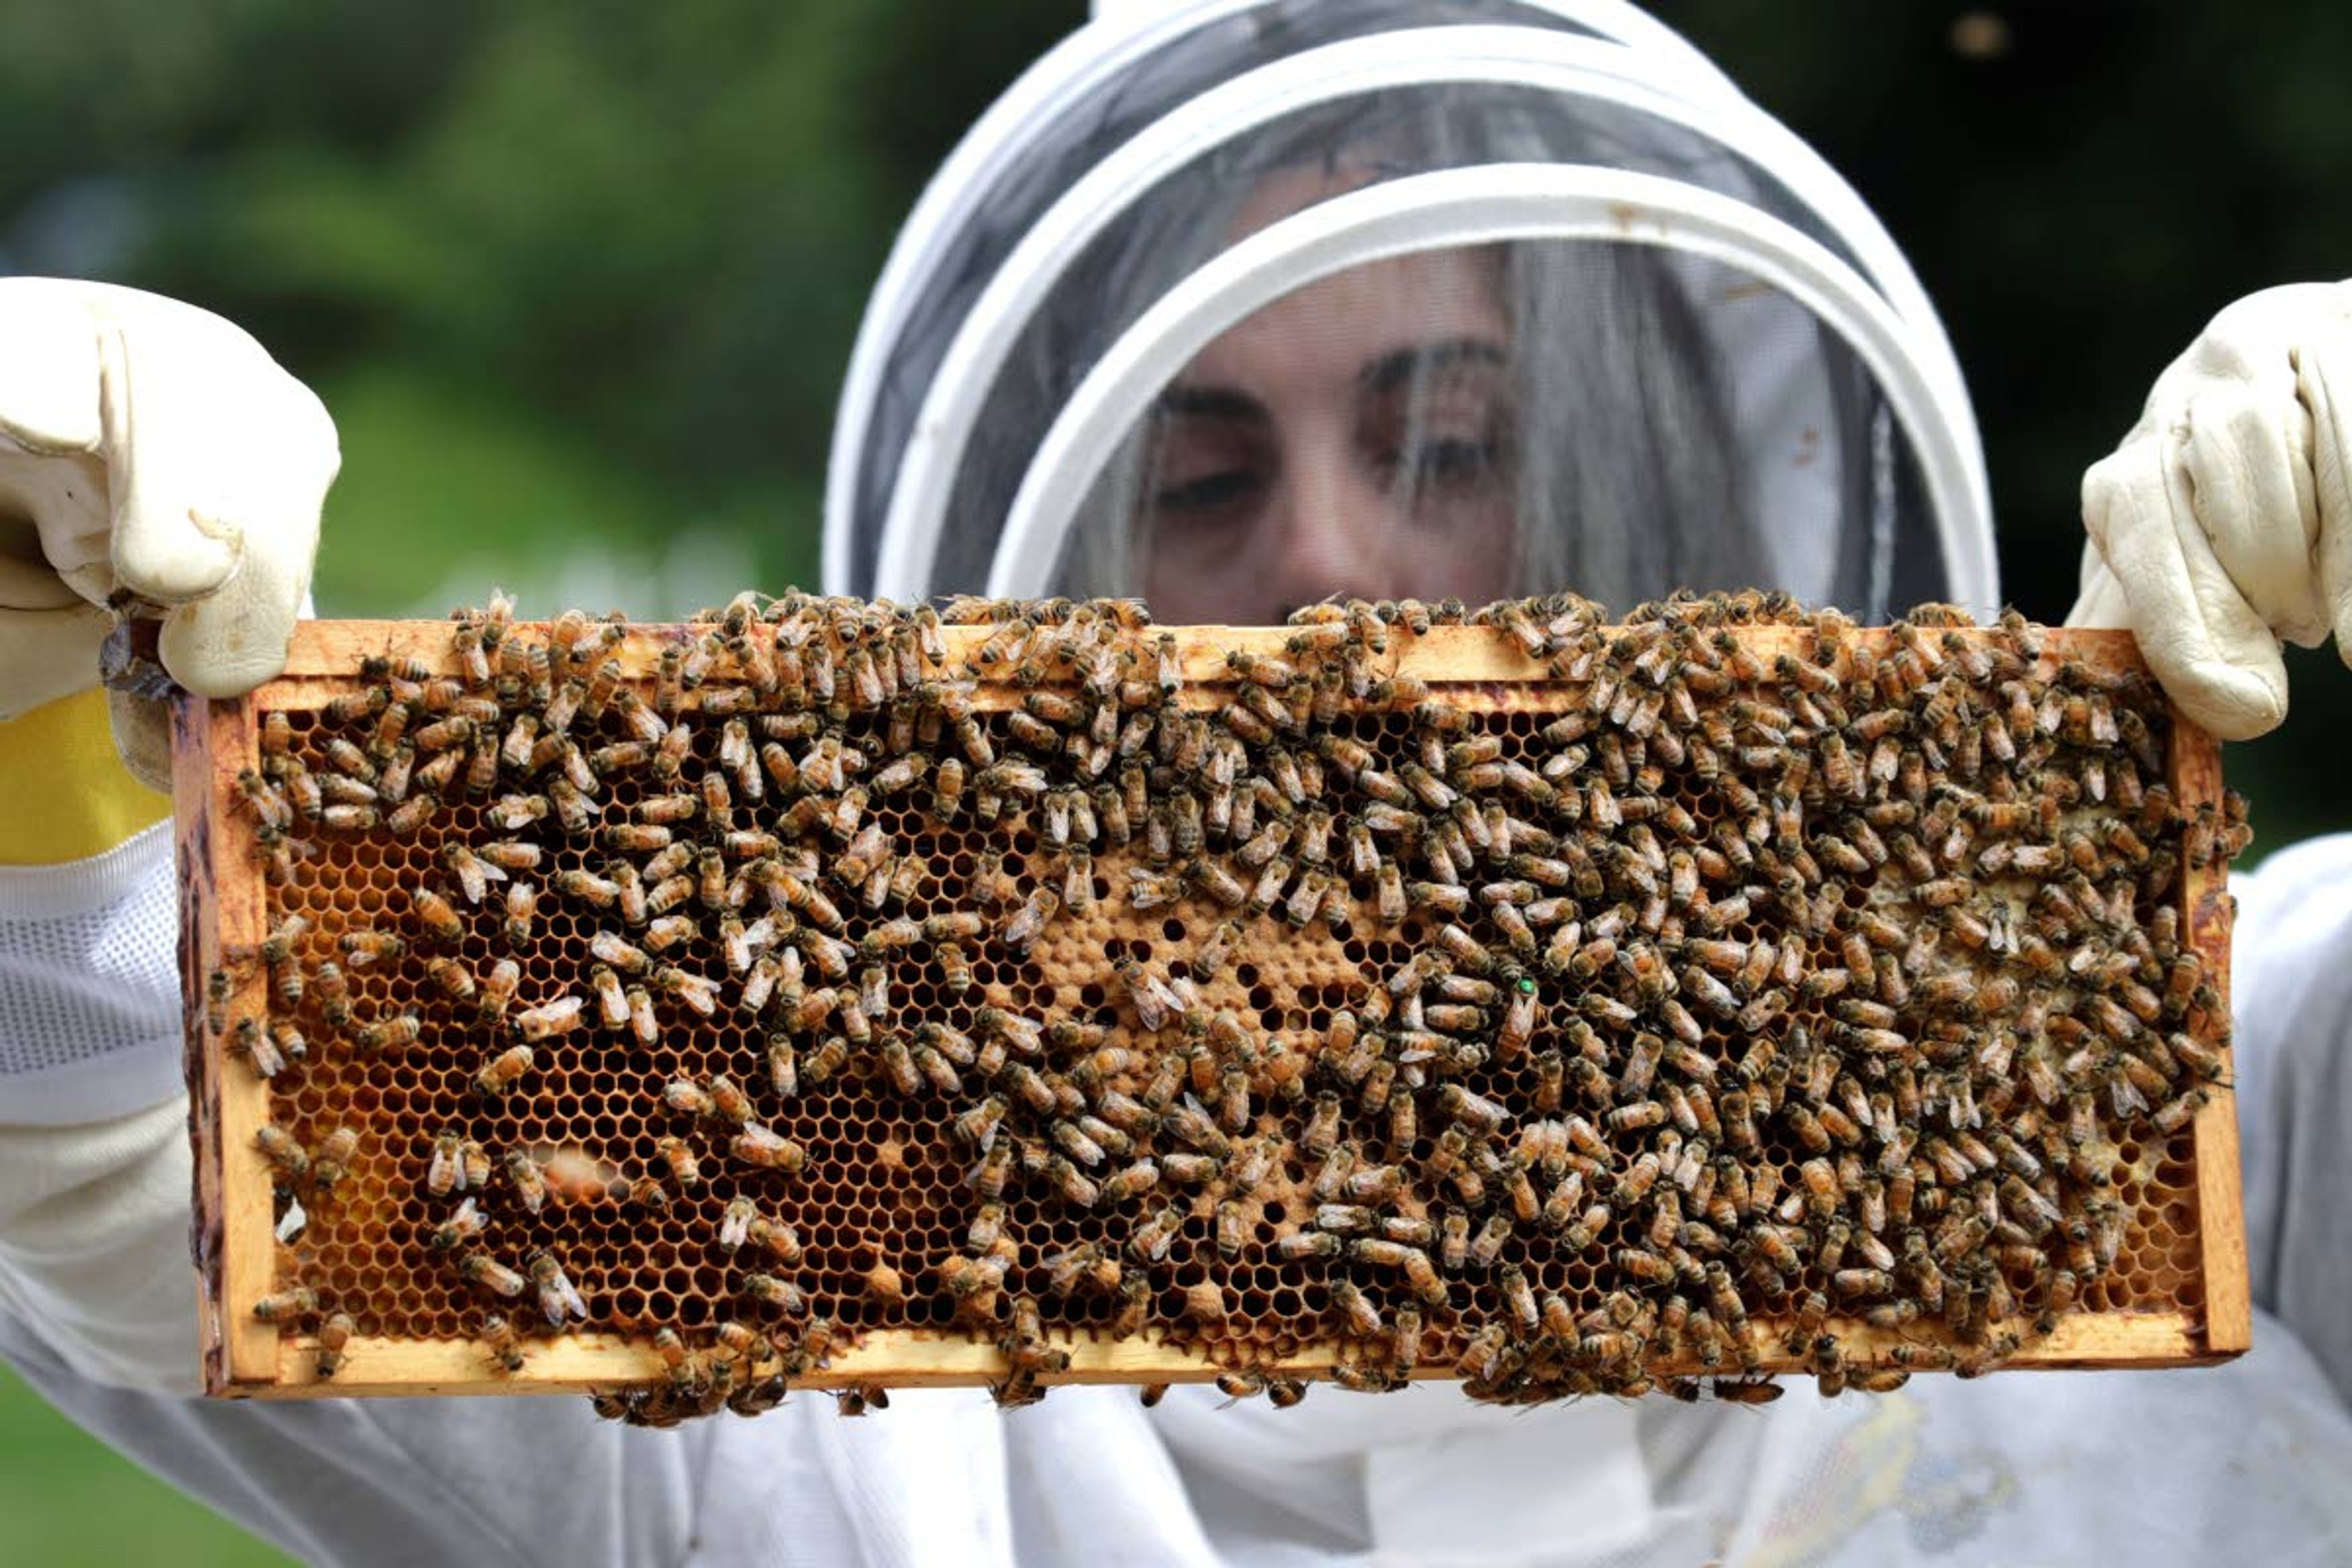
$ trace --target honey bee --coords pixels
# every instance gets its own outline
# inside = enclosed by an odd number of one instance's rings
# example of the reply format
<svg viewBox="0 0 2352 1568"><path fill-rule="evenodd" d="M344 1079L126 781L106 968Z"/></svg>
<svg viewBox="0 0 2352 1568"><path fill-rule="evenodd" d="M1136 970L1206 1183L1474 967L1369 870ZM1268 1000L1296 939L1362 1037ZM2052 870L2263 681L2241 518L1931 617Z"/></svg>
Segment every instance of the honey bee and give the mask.
<svg viewBox="0 0 2352 1568"><path fill-rule="evenodd" d="M525 1277L482 1252L470 1252L460 1258L457 1272L467 1283L478 1285L501 1296L511 1298L520 1296L527 1283Z"/></svg>
<svg viewBox="0 0 2352 1568"><path fill-rule="evenodd" d="M354 1042L363 1054L373 1055L399 1049L413 1044L421 1037L422 1021L415 1014L400 1014L356 1027L352 1032Z"/></svg>
<svg viewBox="0 0 2352 1568"><path fill-rule="evenodd" d="M646 952L656 955L663 954L700 936L700 928L693 917L683 915L663 915L652 921L646 929L642 939Z"/></svg>
<svg viewBox="0 0 2352 1568"><path fill-rule="evenodd" d="M355 1321L349 1313L339 1311L331 1315L321 1323L317 1338L315 1368L317 1376L322 1380L332 1379L347 1362L349 1342L358 1333Z"/></svg>
<svg viewBox="0 0 2352 1568"><path fill-rule="evenodd" d="M674 966L656 968L650 977L653 989L680 1001L702 1017L709 1018L718 1010L719 995L716 984L705 977Z"/></svg>
<svg viewBox="0 0 2352 1568"><path fill-rule="evenodd" d="M502 926L502 933L509 943L519 948L528 946L531 939L531 930L537 909L538 896L536 888L529 882L514 881L509 884L505 898L506 917Z"/></svg>
<svg viewBox="0 0 2352 1568"><path fill-rule="evenodd" d="M862 1417L871 1411L887 1410L889 1404L888 1391L878 1384L865 1384L836 1389L835 1395L839 1415L847 1418Z"/></svg>
<svg viewBox="0 0 2352 1568"><path fill-rule="evenodd" d="M264 963L274 971L295 965L297 948L310 926L308 919L299 913L289 916L268 933L257 949L257 955ZM289 1007L299 1003L299 981L292 997L281 997Z"/></svg>
<svg viewBox="0 0 2352 1568"><path fill-rule="evenodd" d="M417 888L410 890L412 908L419 922L429 936L442 942L454 943L462 939L465 930L464 923L456 908L446 899L430 889Z"/></svg>
<svg viewBox="0 0 2352 1568"><path fill-rule="evenodd" d="M211 1035L225 1035L228 1030L228 970L215 969L205 983L205 1029Z"/></svg>
<svg viewBox="0 0 2352 1568"><path fill-rule="evenodd" d="M488 1227L490 1221L478 1208L476 1199L469 1196L464 1200L448 1219L435 1228L428 1237L428 1245L434 1251L451 1252L483 1235Z"/></svg>
<svg viewBox="0 0 2352 1568"><path fill-rule="evenodd" d="M578 1028L584 1020L587 997L572 994L516 1014L513 1021L516 1030L525 1041L540 1041L558 1037Z"/></svg>
<svg viewBox="0 0 2352 1568"><path fill-rule="evenodd" d="M406 942L396 934L370 931L346 931L338 938L338 947L352 968L361 968L372 963L397 962L406 949Z"/></svg>
<svg viewBox="0 0 2352 1568"><path fill-rule="evenodd" d="M1007 947L1024 956L1062 906L1062 897L1050 888L1041 886L1034 890L1008 921L1002 932L1002 938Z"/></svg>
<svg viewBox="0 0 2352 1568"><path fill-rule="evenodd" d="M331 959L322 962L310 979L310 993L319 1008L321 1018L331 1027L341 1027L350 1021L352 1002L348 981L341 965Z"/></svg>
<svg viewBox="0 0 2352 1568"><path fill-rule="evenodd" d="M1748 1377L1740 1379L1715 1378L1711 1385L1715 1397L1725 1402L1748 1405L1762 1405L1777 1400L1784 1390L1769 1377Z"/></svg>
<svg viewBox="0 0 2352 1568"><path fill-rule="evenodd" d="M751 1244L759 1247L782 1267L796 1268L803 1261L804 1251L801 1240L791 1226L756 1215L749 1223L745 1237Z"/></svg>
<svg viewBox="0 0 2352 1568"><path fill-rule="evenodd" d="M487 895L489 882L504 882L509 879L505 868L460 844L451 843L444 847L442 862L457 879L461 891L469 904L479 906Z"/></svg>
<svg viewBox="0 0 2352 1568"><path fill-rule="evenodd" d="M806 1152L801 1145L756 1122L745 1127L730 1140L730 1150L737 1159L747 1164L788 1174L797 1174L806 1163Z"/></svg>
<svg viewBox="0 0 2352 1568"><path fill-rule="evenodd" d="M479 1342L483 1352L493 1367L510 1374L521 1371L525 1363L522 1343L507 1318L499 1314L490 1314L484 1319Z"/></svg>
<svg viewBox="0 0 2352 1568"><path fill-rule="evenodd" d="M487 1099L497 1099L508 1091L534 1064L534 1054L528 1045L515 1045L478 1070L474 1081L476 1091Z"/></svg>
<svg viewBox="0 0 2352 1568"><path fill-rule="evenodd" d="M484 627L477 622L469 621L458 626L453 635L453 648L458 658L460 669L467 684L474 687L488 686L492 677L488 656L484 648Z"/></svg>
<svg viewBox="0 0 2352 1568"><path fill-rule="evenodd" d="M587 1304L554 1256L544 1249L534 1253L527 1262L530 1279L536 1286L541 1310L550 1326L560 1332L567 1328L572 1318L586 1319L589 1315Z"/></svg>
<svg viewBox="0 0 2352 1568"><path fill-rule="evenodd" d="M252 1309L253 1316L258 1321L268 1323L289 1322L316 1313L320 1300L312 1289L298 1286L266 1295L257 1300Z"/></svg>
<svg viewBox="0 0 2352 1568"><path fill-rule="evenodd" d="M233 1033L230 1050L247 1058L257 1075L268 1080L282 1071L289 1062L306 1059L309 1051L306 1040L293 1022L285 1019L272 1020L265 1033L252 1018L240 1021Z"/></svg>
<svg viewBox="0 0 2352 1568"><path fill-rule="evenodd" d="M699 1164L690 1147L676 1136L665 1136L656 1140L656 1152L667 1166L674 1183L683 1192L691 1193L700 1186L702 1179Z"/></svg>
<svg viewBox="0 0 2352 1568"><path fill-rule="evenodd" d="M310 1173L310 1157L292 1133L276 1123L266 1123L257 1131L255 1142L276 1168L289 1180L300 1181Z"/></svg>
<svg viewBox="0 0 2352 1568"><path fill-rule="evenodd" d="M2021 1346L2021 1339L2017 1333L2005 1331L1990 1337L1985 1343L1958 1355L1950 1367L1957 1377L1971 1380L1999 1369Z"/></svg>
<svg viewBox="0 0 2352 1568"><path fill-rule="evenodd" d="M310 1156L310 1176L313 1187L321 1194L331 1192L347 1175L359 1146L359 1133L350 1126L338 1126L329 1133Z"/></svg>
<svg viewBox="0 0 2352 1568"><path fill-rule="evenodd" d="M513 959L502 959L493 965L489 973L478 981L468 971L441 972L444 989L451 993L453 1000L473 1002L477 1016L485 1023L494 1025L502 1021L520 982L520 967Z"/></svg>

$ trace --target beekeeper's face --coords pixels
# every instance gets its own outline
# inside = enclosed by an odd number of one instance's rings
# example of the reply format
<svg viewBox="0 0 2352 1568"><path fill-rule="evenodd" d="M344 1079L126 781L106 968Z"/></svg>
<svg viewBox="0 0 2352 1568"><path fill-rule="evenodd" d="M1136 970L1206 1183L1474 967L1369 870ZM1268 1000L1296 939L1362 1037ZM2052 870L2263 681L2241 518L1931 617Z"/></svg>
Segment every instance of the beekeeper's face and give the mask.
<svg viewBox="0 0 2352 1568"><path fill-rule="evenodd" d="M1510 581L1515 526L1513 384L1497 252L1458 248L1410 255L1343 271L1286 296L1212 342L1160 396L1139 499L1145 592L1157 617L1173 623L1275 624L1295 607L1331 596L1460 598L1475 605L1503 595ZM1276 208L1297 194L1270 189L1265 205Z"/></svg>

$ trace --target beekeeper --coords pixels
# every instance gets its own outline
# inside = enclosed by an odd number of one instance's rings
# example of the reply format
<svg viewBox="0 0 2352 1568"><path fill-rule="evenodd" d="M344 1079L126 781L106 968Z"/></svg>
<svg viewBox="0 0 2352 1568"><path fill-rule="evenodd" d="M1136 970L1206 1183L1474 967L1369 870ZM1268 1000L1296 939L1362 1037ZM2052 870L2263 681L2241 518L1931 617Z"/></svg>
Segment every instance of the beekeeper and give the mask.
<svg viewBox="0 0 2352 1568"><path fill-rule="evenodd" d="M1122 1389L1068 1388L1008 1416L975 1390L901 1395L886 1415L844 1422L824 1398L663 1433L598 1423L580 1400L203 1403L196 1389L171 858L156 712L98 689L98 648L117 595L167 611L162 658L190 690L232 696L273 675L305 594L337 445L320 404L235 327L184 305L95 284L0 282L0 1352L75 1421L308 1562L384 1564L495 1554L530 1563L1724 1563L2339 1559L2351 1546L2352 1247L2345 1245L2352 838L2297 846L2244 880L2234 980L2257 1348L2215 1371L1918 1379L1895 1395L1824 1402L1801 1384L1768 1410L1604 1402L1504 1413L1433 1384L1376 1399L1324 1388L1287 1413L1179 1388L1153 1413ZM1262 622L1331 595L1490 597L1573 588L1621 609L1678 587L1775 586L1874 622L1928 598L1990 613L1999 598L1982 459L1958 366L1908 266L1838 176L1670 32L1612 0L1202 4L1127 8L1073 35L985 114L922 197L878 283L850 368L827 492L825 587L866 595L1145 592L1163 620ZM2231 306L2158 381L2140 424L2085 476L2083 623L2129 626L2175 700L2218 734L2243 739L2284 717L2281 638L2317 643L2352 616L2347 427L2328 380L2347 357L2352 285L2273 289Z"/></svg>

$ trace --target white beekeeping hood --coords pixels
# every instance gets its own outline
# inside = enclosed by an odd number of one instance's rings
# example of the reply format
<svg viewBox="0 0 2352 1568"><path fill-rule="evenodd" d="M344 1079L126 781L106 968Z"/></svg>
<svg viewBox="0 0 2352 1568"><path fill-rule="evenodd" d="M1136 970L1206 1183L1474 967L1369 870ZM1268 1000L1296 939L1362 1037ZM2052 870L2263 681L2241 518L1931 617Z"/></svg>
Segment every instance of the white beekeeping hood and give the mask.
<svg viewBox="0 0 2352 1568"><path fill-rule="evenodd" d="M1126 592L1149 539L1155 406L1194 358L1226 331L1337 275L1400 257L1480 247L1511 331L1518 525L1513 592L1571 588L1621 605L1677 587L1777 586L1874 618L1930 597L1990 611L1998 595L1981 452L1959 374L1932 308L1890 239L1843 181L1675 37L1617 4L1210 3L1097 20L1049 54L984 116L924 195L887 266L857 341L832 455L824 554L827 589L901 599L945 592ZM1332 177L1272 218L1240 218L1268 183L1319 163Z"/></svg>

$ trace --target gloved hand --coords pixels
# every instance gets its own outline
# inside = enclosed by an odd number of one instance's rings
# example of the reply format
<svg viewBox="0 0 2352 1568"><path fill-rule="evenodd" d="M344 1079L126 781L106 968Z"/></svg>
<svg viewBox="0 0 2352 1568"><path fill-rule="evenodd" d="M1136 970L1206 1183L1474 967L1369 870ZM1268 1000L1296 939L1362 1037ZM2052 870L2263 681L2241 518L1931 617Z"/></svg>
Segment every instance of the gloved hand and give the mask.
<svg viewBox="0 0 2352 1568"><path fill-rule="evenodd" d="M113 623L106 605L119 595L163 617L159 653L165 668L188 690L213 697L236 696L277 675L312 573L322 500L341 464L335 429L320 401L239 328L203 310L120 287L56 279L0 278L0 720L97 684L99 647ZM116 695L110 704L118 746L137 773L168 788L168 742L161 706Z"/></svg>
<svg viewBox="0 0 2352 1568"><path fill-rule="evenodd" d="M2352 282L2285 286L2254 293L2226 308L2156 382L2139 421L2115 453L2089 468L2083 481L2083 514L2089 532L2078 598L2068 626L2129 627L2166 691L2191 719L2223 739L2251 739L2284 719L2287 699L2281 638L2314 647L2334 631L2348 663L2352 657L2352 409L2335 402L2332 376L2344 374L2352 393Z"/></svg>

